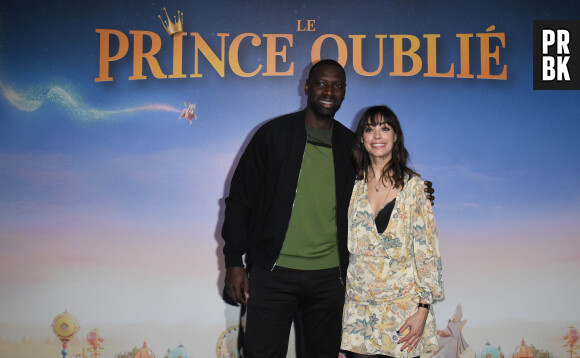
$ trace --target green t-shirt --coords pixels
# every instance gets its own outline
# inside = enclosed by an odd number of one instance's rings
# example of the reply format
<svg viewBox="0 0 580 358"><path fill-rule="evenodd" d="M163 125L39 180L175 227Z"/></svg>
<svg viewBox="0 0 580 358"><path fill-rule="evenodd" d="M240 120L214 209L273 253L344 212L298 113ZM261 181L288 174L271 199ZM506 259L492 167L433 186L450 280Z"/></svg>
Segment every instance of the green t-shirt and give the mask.
<svg viewBox="0 0 580 358"><path fill-rule="evenodd" d="M295 200L288 229L280 256L276 265L293 269L312 270L336 267L340 264L337 250L336 205L334 167L331 145L332 129L322 130L307 127L306 128L308 138L301 168Z"/></svg>

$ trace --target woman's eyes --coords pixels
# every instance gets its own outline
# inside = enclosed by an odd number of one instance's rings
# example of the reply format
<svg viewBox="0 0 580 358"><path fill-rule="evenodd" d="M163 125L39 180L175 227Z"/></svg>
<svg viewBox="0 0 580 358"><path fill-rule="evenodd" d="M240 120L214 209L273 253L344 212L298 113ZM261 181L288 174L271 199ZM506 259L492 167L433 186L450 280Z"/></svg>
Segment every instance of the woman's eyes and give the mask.
<svg viewBox="0 0 580 358"><path fill-rule="evenodd" d="M381 129L382 131L386 132L390 131L390 128L387 126L382 126ZM371 127L367 127L365 130L365 132L372 132L373 130L373 128Z"/></svg>

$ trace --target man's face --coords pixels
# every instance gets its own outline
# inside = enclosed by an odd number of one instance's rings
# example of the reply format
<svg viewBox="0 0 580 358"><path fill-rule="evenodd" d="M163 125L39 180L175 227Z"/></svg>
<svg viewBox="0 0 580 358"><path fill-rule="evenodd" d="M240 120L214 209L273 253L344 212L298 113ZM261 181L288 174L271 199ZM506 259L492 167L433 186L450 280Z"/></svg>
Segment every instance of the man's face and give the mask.
<svg viewBox="0 0 580 358"><path fill-rule="evenodd" d="M322 65L314 70L311 76L306 82L305 89L305 93L308 97L307 105L317 116L326 117L333 117L340 107L345 96L346 82L344 71L339 67L332 65Z"/></svg>

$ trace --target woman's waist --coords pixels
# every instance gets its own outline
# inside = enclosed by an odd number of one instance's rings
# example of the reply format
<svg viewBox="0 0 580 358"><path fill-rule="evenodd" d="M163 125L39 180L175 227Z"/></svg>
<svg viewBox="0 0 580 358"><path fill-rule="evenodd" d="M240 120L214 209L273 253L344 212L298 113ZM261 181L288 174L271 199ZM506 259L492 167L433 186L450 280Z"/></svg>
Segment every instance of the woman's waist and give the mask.
<svg viewBox="0 0 580 358"><path fill-rule="evenodd" d="M384 286L362 285L352 285L351 281L347 279L346 298L348 301L355 302L359 304L378 304L383 305L387 304L406 305L409 303L414 302L415 304L419 302L419 294L414 290L392 288Z"/></svg>
<svg viewBox="0 0 580 358"><path fill-rule="evenodd" d="M347 287L346 294L351 300L364 302L403 301L407 301L414 297L418 297L412 268L406 261L402 262L392 259L381 258L355 255L351 255L351 258L347 272Z"/></svg>
<svg viewBox="0 0 580 358"><path fill-rule="evenodd" d="M380 247L376 247L370 246L367 251L358 250L360 251L349 250L349 266L366 266L386 268L390 268L393 273L399 272L406 269L411 268L412 264L405 250L396 249L386 250Z"/></svg>

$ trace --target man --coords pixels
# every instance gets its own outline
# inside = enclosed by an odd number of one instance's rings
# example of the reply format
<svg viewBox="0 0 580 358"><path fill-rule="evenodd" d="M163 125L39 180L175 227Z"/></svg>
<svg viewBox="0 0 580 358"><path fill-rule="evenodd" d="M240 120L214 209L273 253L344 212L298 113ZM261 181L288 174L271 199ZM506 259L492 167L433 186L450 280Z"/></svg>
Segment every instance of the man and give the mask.
<svg viewBox="0 0 580 358"><path fill-rule="evenodd" d="M290 330L294 315L298 312L302 329L303 357L337 357L340 346L344 285L348 263L347 236L347 210L354 181L354 170L351 164L351 145L354 133L333 118L345 97L346 77L343 67L334 60L322 60L311 67L304 89L308 99L306 108L302 111L282 116L267 122L254 135L243 154L233 176L222 231L226 269L225 290L232 300L247 305L247 311L244 352L246 358L286 357ZM249 279L241 257L245 254L250 274Z"/></svg>

